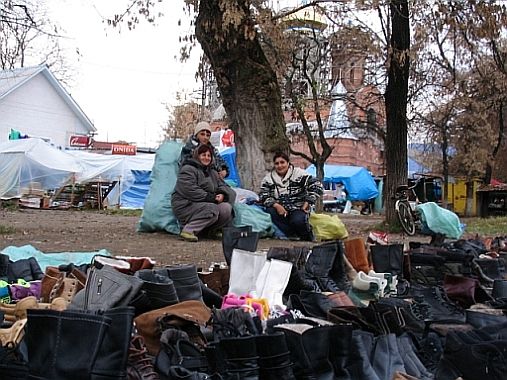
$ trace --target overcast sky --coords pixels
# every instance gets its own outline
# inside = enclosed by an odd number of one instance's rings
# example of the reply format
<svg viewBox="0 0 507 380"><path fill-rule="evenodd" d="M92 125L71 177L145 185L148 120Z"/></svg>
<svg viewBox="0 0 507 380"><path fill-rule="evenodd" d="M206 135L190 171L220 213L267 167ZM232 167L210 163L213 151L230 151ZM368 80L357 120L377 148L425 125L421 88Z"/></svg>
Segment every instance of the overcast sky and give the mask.
<svg viewBox="0 0 507 380"><path fill-rule="evenodd" d="M68 89L70 93L94 124L99 133L96 139L109 141L124 140L136 143L140 146L155 146L161 137L162 126L169 116L163 104L175 104L176 93L183 90L189 93L200 88L194 78L198 62L199 54L193 54L193 60L183 64L175 59L181 46L178 37L188 30L178 26L178 19L189 19L183 12L183 0L166 0L156 6L165 14L154 26L143 21L134 31L128 31L125 26L120 33L104 24L103 19L121 11L130 0L46 0L51 16L65 31L67 39L63 42L68 51L66 55L74 68L76 76L73 87ZM75 52L75 48L79 49L80 59Z"/></svg>

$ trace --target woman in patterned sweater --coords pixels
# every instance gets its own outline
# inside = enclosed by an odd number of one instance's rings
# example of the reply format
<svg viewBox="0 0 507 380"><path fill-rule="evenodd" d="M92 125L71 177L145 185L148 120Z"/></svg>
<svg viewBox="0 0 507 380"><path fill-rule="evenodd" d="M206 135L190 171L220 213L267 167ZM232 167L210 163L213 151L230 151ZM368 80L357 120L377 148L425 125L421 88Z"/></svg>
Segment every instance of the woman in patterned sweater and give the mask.
<svg viewBox="0 0 507 380"><path fill-rule="evenodd" d="M266 210L271 216L273 223L288 237L296 236L303 240L312 241L314 238L309 221L309 213L316 200L323 194L323 187L319 180L309 174L302 169L294 166L290 163L288 155L282 152L276 152L273 159L274 165L274 169L264 177L261 186L259 197Z"/></svg>

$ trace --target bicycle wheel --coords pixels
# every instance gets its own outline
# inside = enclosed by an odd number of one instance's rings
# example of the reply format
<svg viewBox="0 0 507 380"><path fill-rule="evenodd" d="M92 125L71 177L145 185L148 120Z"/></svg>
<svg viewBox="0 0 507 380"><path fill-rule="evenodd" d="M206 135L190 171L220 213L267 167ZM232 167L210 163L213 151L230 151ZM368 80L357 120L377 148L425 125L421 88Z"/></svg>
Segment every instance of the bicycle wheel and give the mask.
<svg viewBox="0 0 507 380"><path fill-rule="evenodd" d="M397 215L400 223L403 229L409 236L414 236L416 229L414 217L412 211L408 202L399 202L397 209Z"/></svg>

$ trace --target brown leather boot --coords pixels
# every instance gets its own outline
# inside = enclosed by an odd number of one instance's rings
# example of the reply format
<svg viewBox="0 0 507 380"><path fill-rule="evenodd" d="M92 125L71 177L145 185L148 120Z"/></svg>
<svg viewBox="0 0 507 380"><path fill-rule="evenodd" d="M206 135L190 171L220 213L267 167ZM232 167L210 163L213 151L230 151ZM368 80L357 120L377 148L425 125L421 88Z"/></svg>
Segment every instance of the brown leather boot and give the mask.
<svg viewBox="0 0 507 380"><path fill-rule="evenodd" d="M155 371L150 357L148 354L143 338L139 335L135 335L131 340L129 348L127 367L127 376L129 380L159 380L159 375Z"/></svg>
<svg viewBox="0 0 507 380"><path fill-rule="evenodd" d="M20 320L16 321L13 325L7 328L0 328L0 343L2 347L6 347L8 345L16 348L23 338L24 334L24 328L27 321L26 316L25 319Z"/></svg>
<svg viewBox="0 0 507 380"><path fill-rule="evenodd" d="M355 238L344 241L345 249L345 254L348 260L353 267L357 271L362 271L367 274L371 268L368 259L368 255L366 249L364 240L361 238Z"/></svg>
<svg viewBox="0 0 507 380"><path fill-rule="evenodd" d="M0 311L4 312L4 317L5 321L10 322L15 322L27 318L27 309L48 309L61 311L66 309L68 304L63 298L59 297L55 298L51 303L39 303L35 297L30 296L22 299L15 304L6 304L0 303Z"/></svg>

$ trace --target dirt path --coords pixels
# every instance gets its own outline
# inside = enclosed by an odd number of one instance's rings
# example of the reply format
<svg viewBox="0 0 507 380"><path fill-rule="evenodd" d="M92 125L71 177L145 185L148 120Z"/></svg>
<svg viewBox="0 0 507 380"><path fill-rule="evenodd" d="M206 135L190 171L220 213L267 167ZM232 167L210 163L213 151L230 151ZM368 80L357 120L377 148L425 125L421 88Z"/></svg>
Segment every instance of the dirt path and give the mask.
<svg viewBox="0 0 507 380"><path fill-rule="evenodd" d="M161 265L176 263L194 263L199 266L207 267L213 261L223 261L221 242L213 240L202 240L197 243L190 243L182 241L176 236L164 232L150 233L136 233L136 227L139 217L133 216L113 215L95 211L51 210L41 210L21 209L17 211L0 210L0 226L14 228L14 232L6 234L0 234L0 250L8 246L21 246L29 244L44 252L54 252L77 251L87 252L106 249L113 255L146 256L152 257ZM340 215L348 230L350 236L356 236L367 237L367 231L382 221L381 216L347 215ZM297 242L268 239L261 239L259 245L260 249L268 248L272 246L282 246L307 245L309 242ZM418 239L427 240L426 236Z"/></svg>

